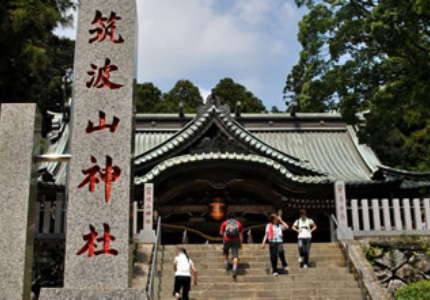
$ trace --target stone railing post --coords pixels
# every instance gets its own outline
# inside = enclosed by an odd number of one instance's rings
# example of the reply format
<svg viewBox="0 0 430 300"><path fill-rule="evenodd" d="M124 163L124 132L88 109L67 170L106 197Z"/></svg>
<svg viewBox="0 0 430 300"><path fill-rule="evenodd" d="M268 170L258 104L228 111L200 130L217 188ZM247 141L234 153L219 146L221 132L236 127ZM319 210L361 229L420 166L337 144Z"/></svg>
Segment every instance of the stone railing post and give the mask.
<svg viewBox="0 0 430 300"><path fill-rule="evenodd" d="M34 232L35 228L34 223L37 188L37 169L33 159L38 147L41 127L35 104L2 104L2 113L0 121L0 242L0 298L9 300L22 299L30 299L31 290L33 247Z"/></svg>

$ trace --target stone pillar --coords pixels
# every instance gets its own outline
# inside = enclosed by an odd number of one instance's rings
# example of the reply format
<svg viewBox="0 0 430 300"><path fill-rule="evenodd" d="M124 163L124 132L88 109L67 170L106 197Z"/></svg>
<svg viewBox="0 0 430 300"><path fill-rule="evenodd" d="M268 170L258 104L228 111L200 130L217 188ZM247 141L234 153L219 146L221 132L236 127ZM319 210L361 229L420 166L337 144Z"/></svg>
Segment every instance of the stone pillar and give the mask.
<svg viewBox="0 0 430 300"><path fill-rule="evenodd" d="M394 217L395 230L398 231L399 231L403 230L403 226L402 221L400 207L399 199L393 199L392 202L393 203Z"/></svg>
<svg viewBox="0 0 430 300"><path fill-rule="evenodd" d="M374 225L373 230L375 231L379 231L381 230L380 219L380 213L379 200L377 199L372 199L372 203L373 221Z"/></svg>
<svg viewBox="0 0 430 300"><path fill-rule="evenodd" d="M153 228L153 221L154 215L153 217L154 194L154 185L155 184L151 183L144 184L143 201L144 212L143 221L143 228L135 238L140 243L155 243L156 239L155 232Z"/></svg>
<svg viewBox="0 0 430 300"><path fill-rule="evenodd" d="M356 199L352 199L351 202L352 218L353 226L353 230L356 231L360 231L359 218L358 204L358 200Z"/></svg>
<svg viewBox="0 0 430 300"><path fill-rule="evenodd" d="M337 235L338 239L353 239L353 233L350 227L348 229L347 209L345 185L344 181L337 181L334 185L335 202L336 208L336 217L338 222Z"/></svg>
<svg viewBox="0 0 430 300"><path fill-rule="evenodd" d="M421 212L421 200L417 198L413 199L413 206L414 216L415 226L414 230L423 230Z"/></svg>
<svg viewBox="0 0 430 300"><path fill-rule="evenodd" d="M136 21L136 0L82 0L80 5L74 69L74 92L71 121L72 131L70 148L72 157L69 164L67 188L68 194L67 228L64 289L44 290L41 299L137 299L144 294L129 289L131 283L130 256L130 212L133 178L132 170L134 137L134 114L133 93L135 69Z"/></svg>
<svg viewBox="0 0 430 300"><path fill-rule="evenodd" d="M388 199L383 199L382 201L383 211L384 229L386 231L390 231L392 230L391 225L390 208Z"/></svg>
<svg viewBox="0 0 430 300"><path fill-rule="evenodd" d="M336 216L338 223L339 226L342 226L347 227L348 223L346 209L346 200L345 183L342 181L337 181L334 186L335 190L335 196L336 212Z"/></svg>
<svg viewBox="0 0 430 300"><path fill-rule="evenodd" d="M424 198L424 208L425 224L425 228L426 230L430 230L430 199L426 198L425 200Z"/></svg>
<svg viewBox="0 0 430 300"><path fill-rule="evenodd" d="M408 198L402 199L404 217L405 229L406 230L412 230L412 222L410 206L410 202Z"/></svg>
<svg viewBox="0 0 430 300"><path fill-rule="evenodd" d="M35 104L3 104L0 122L0 231L0 298L9 300L20 299L30 299L33 249L35 207L36 201L37 175L37 169L34 163L33 158L36 153L40 134L40 119L37 115Z"/></svg>
<svg viewBox="0 0 430 300"><path fill-rule="evenodd" d="M368 200L366 199L362 199L361 202L362 213L363 225L364 231L370 232L370 226L369 209Z"/></svg>

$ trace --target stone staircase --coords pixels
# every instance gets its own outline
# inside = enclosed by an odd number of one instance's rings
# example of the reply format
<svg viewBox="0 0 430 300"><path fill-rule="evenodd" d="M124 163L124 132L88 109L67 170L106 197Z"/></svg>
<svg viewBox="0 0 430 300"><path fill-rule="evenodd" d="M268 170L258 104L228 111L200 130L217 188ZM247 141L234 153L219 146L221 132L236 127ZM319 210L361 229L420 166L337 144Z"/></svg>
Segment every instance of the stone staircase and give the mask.
<svg viewBox="0 0 430 300"><path fill-rule="evenodd" d="M310 269L299 269L297 244L284 244L286 257L290 270L288 274L281 274L275 278L271 275L268 245L264 251L259 244L246 244L240 252L240 261L237 282L233 281L231 271L226 271L223 267L223 259L221 255L222 244L198 245L185 245L190 257L194 262L198 271L198 286L193 286L190 295L190 299L197 300L224 300L231 299L240 300L268 299L287 300L291 299L300 300L344 299L353 300L361 300L362 296L359 286L353 275L348 272L345 259L337 243L314 243L311 248ZM174 299L172 295L174 282L173 261L176 254L176 246L162 246L159 260L160 280L155 288L159 300ZM281 266L279 261L277 266Z"/></svg>

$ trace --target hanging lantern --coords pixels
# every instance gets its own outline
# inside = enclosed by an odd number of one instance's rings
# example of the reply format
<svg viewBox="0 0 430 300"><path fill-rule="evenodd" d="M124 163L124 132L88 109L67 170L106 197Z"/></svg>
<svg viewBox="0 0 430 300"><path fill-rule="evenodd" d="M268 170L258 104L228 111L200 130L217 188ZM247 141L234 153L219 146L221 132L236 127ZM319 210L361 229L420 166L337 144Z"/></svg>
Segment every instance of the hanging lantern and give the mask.
<svg viewBox="0 0 430 300"><path fill-rule="evenodd" d="M217 197L213 199L213 200L209 205L209 214L212 219L218 221L223 219L225 215L225 203L218 197Z"/></svg>

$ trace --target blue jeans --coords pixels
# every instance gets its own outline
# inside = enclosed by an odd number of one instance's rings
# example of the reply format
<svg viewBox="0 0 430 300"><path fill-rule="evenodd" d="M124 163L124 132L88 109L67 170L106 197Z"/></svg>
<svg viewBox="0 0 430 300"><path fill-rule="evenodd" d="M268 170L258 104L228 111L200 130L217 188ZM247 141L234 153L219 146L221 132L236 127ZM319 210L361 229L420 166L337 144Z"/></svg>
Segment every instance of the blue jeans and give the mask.
<svg viewBox="0 0 430 300"><path fill-rule="evenodd" d="M305 239L298 239L298 247L300 256L303 257L304 260L301 266L304 264L308 265L309 263L309 254L311 246L311 238L307 238Z"/></svg>

